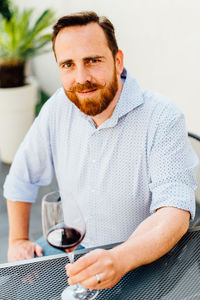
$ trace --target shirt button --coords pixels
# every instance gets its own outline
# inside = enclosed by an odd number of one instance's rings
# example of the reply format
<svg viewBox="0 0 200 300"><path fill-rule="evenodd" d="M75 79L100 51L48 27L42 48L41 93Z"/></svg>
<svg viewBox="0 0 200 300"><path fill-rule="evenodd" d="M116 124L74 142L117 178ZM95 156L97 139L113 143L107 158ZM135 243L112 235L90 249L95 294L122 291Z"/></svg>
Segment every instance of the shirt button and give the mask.
<svg viewBox="0 0 200 300"><path fill-rule="evenodd" d="M91 215L89 218L91 220L95 217Z"/></svg>
<svg viewBox="0 0 200 300"><path fill-rule="evenodd" d="M95 191L95 189L91 189L91 192L94 193Z"/></svg>
<svg viewBox="0 0 200 300"><path fill-rule="evenodd" d="M94 159L93 158L92 163L96 163L96 160Z"/></svg>

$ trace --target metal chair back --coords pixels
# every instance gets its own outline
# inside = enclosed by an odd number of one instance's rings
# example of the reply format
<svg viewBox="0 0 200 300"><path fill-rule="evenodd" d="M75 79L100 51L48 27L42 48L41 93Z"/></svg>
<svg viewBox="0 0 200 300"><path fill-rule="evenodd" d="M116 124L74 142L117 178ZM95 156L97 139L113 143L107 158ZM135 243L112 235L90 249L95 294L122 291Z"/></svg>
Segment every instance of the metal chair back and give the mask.
<svg viewBox="0 0 200 300"><path fill-rule="evenodd" d="M200 137L194 134L189 132L188 134L189 138L190 141L194 150L198 156L200 162ZM200 165L199 163L197 174L197 182L198 186L195 192L195 195L196 201L199 205L200 203Z"/></svg>

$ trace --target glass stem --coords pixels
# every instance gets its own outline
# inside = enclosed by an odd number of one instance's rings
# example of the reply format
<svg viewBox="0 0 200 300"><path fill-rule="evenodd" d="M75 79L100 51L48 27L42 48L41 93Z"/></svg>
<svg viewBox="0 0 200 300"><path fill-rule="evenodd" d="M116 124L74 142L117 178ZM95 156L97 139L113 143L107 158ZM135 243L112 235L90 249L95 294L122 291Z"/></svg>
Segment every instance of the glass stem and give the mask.
<svg viewBox="0 0 200 300"><path fill-rule="evenodd" d="M74 288L74 293L77 299L85 299L81 297L85 297L84 296L86 297L87 293L87 288L86 288L82 286L78 283L77 283ZM68 253L68 257L71 264L72 263L73 265L74 261L74 251ZM79 298L80 296L81 298Z"/></svg>
<svg viewBox="0 0 200 300"><path fill-rule="evenodd" d="M72 265L74 262L74 251L70 252L69 251L68 256L69 260Z"/></svg>

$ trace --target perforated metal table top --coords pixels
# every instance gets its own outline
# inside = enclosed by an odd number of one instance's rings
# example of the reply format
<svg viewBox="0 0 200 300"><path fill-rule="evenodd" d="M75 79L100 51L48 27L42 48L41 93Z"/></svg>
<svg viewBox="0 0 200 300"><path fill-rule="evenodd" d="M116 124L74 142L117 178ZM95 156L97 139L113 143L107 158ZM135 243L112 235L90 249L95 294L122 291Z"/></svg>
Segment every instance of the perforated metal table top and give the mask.
<svg viewBox="0 0 200 300"><path fill-rule="evenodd" d="M125 275L117 285L111 289L101 290L96 299L100 299L107 300L112 299L116 300L120 299L124 300L128 299L145 300L145 299L152 300L160 299L165 300L195 300L200 299L200 231L193 231L187 233L173 249L163 257L153 263L139 268ZM67 256L65 254L61 255L53 256L12 263L0 264L0 300L56 300L60 299L61 292L67 286L67 279L64 267L68 260ZM87 250L77 251L76 259L84 254ZM110 248L109 244L106 248Z"/></svg>

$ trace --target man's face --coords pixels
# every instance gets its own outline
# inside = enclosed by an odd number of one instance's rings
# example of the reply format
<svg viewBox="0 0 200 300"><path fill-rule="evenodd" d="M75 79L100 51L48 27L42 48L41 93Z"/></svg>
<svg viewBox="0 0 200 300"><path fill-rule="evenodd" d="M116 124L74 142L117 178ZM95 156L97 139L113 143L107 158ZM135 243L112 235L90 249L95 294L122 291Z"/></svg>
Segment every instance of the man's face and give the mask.
<svg viewBox="0 0 200 300"><path fill-rule="evenodd" d="M67 96L82 112L88 115L94 116L99 114L106 109L114 97L118 89L118 82L120 75L120 71L118 65L113 57L112 53L107 44L106 38L103 31L99 25L95 23L91 23L84 26L78 26L63 28L57 35L55 43L55 52L60 72L62 83Z"/></svg>

